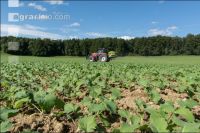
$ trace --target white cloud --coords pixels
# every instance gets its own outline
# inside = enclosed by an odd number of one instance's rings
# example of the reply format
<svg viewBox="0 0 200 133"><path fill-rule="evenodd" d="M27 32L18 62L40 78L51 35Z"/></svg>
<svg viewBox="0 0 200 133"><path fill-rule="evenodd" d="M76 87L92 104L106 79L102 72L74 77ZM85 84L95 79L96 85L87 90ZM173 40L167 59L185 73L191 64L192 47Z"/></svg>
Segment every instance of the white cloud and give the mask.
<svg viewBox="0 0 200 133"><path fill-rule="evenodd" d="M148 35L151 36L155 36L159 35L168 36L172 35L174 31L178 29L178 27L176 26L169 26L171 27L167 27L166 29L158 29L160 28L151 29L148 31Z"/></svg>
<svg viewBox="0 0 200 133"><path fill-rule="evenodd" d="M46 2L50 4L51 5L64 5L62 4L68 5L68 3L65 3L64 0L43 0Z"/></svg>
<svg viewBox="0 0 200 133"><path fill-rule="evenodd" d="M78 32L80 30L78 29L74 29L66 27L61 28L59 29L62 33L66 34L65 33Z"/></svg>
<svg viewBox="0 0 200 133"><path fill-rule="evenodd" d="M80 27L80 23L76 22L75 22L71 24L70 23L69 27Z"/></svg>
<svg viewBox="0 0 200 133"><path fill-rule="evenodd" d="M65 34L68 33L76 32L80 31L79 26L80 28L80 24L76 22L74 23L73 23L69 25L65 25L59 28L60 31Z"/></svg>
<svg viewBox="0 0 200 133"><path fill-rule="evenodd" d="M79 39L79 37L77 36L70 36L67 38L72 39Z"/></svg>
<svg viewBox="0 0 200 133"><path fill-rule="evenodd" d="M4 36L10 35L10 33L8 33L8 28L12 30L12 32L16 33L20 36L38 37L43 38L57 39L63 39L68 38L62 35L57 34L43 31L42 30L46 29L41 27L30 25L22 25L6 24L1 24L1 35Z"/></svg>
<svg viewBox="0 0 200 133"><path fill-rule="evenodd" d="M136 38L132 36L120 36L122 37L117 37L117 38L126 40L130 40Z"/></svg>
<svg viewBox="0 0 200 133"><path fill-rule="evenodd" d="M89 32L85 34L87 35L87 36L96 38L101 37L105 37L106 35L101 33L95 32Z"/></svg>
<svg viewBox="0 0 200 133"><path fill-rule="evenodd" d="M166 30L156 29L151 29L148 31L148 35L152 36L161 35L169 35L169 34Z"/></svg>
<svg viewBox="0 0 200 133"><path fill-rule="evenodd" d="M25 24L24 27L28 29L37 30L45 30L47 29L42 27L30 25L29 24Z"/></svg>
<svg viewBox="0 0 200 133"><path fill-rule="evenodd" d="M154 21L152 21L151 24L158 24L160 22Z"/></svg>
<svg viewBox="0 0 200 133"><path fill-rule="evenodd" d="M172 26L167 28L169 30L175 30L179 28L176 26Z"/></svg>
<svg viewBox="0 0 200 133"><path fill-rule="evenodd" d="M28 6L40 11L47 11L47 9L41 5L36 5L38 4L31 2L33 3L29 3Z"/></svg>

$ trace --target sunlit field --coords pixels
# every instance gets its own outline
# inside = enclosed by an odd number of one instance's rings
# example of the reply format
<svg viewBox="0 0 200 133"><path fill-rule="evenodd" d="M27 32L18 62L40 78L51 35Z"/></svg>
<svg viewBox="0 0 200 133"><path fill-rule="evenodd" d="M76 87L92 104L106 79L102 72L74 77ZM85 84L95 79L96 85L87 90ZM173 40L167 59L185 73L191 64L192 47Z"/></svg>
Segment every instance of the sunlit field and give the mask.
<svg viewBox="0 0 200 133"><path fill-rule="evenodd" d="M3 54L1 56L1 92L0 96L1 114L1 132L8 131L16 132L21 131L52 132L73 132L80 131L91 132L95 131L118 132L130 132L134 131L143 132L199 132L200 114L200 56L171 56L149 57L140 57L136 56L130 57L118 57L106 63L96 62L90 62L83 57L40 57L18 56Z"/></svg>
<svg viewBox="0 0 200 133"><path fill-rule="evenodd" d="M119 57L115 58L108 63L132 63L153 64L186 64L190 65L195 64L200 64L200 56L127 56L123 57ZM25 56L18 56L2 53L1 56L1 62L19 62L47 62L45 63L56 62L65 63L70 61L82 63L87 63L90 61L86 60L86 57L65 56L46 57Z"/></svg>

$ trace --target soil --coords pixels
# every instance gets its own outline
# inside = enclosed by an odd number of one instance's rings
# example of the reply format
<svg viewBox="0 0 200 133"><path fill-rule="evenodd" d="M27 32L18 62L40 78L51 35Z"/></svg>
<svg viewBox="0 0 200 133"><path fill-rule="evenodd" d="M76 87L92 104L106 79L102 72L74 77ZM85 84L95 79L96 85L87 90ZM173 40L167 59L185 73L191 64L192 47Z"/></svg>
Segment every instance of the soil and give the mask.
<svg viewBox="0 0 200 133"><path fill-rule="evenodd" d="M135 100L139 99L145 101L143 102L148 102L149 100L148 94L145 92L143 91L145 90L138 89L131 91L128 89L124 89L123 91L122 89L121 95L122 93L122 97L119 101L118 99L117 102L118 106L124 109L128 109L128 108L133 111L135 112L137 108L137 106L135 102Z"/></svg>
<svg viewBox="0 0 200 133"><path fill-rule="evenodd" d="M7 104L6 101L1 101L0 99L0 107L6 107Z"/></svg>
<svg viewBox="0 0 200 133"><path fill-rule="evenodd" d="M11 130L12 133L17 133L23 131L25 129L29 129L33 131L37 131L41 133L60 133L67 132L69 131L65 129L69 129L65 120L61 122L54 117L53 116L40 113L35 113L31 115L21 114L21 113L9 119L13 122L13 126Z"/></svg>
<svg viewBox="0 0 200 133"><path fill-rule="evenodd" d="M120 122L116 122L111 124L111 128L107 129L106 132L112 132L112 129L116 129L120 127Z"/></svg>
<svg viewBox="0 0 200 133"><path fill-rule="evenodd" d="M178 107L179 106L177 102L180 100L186 100L184 99L188 98L188 94L186 93L178 93L171 89L164 89L166 90L162 90L160 93L162 94L160 94L162 99L166 101L172 101L174 103L175 107Z"/></svg>
<svg viewBox="0 0 200 133"><path fill-rule="evenodd" d="M196 105L198 106L194 106L192 109L192 113L193 112L197 119L200 119L200 105Z"/></svg>
<svg viewBox="0 0 200 133"><path fill-rule="evenodd" d="M28 129L32 131L36 131L40 133L59 133L76 132L77 130L77 121L70 122L68 121L67 120L66 116L56 118L56 116L52 114L34 113L32 114L20 113L15 116L10 118L10 120L13 124L12 129L9 131L12 133L18 133L26 129ZM116 100L117 106L121 109L126 109L130 110L133 114L137 114L138 110L136 109L138 108L135 102L135 100L139 99L143 101L148 105L152 107L152 108L159 109L160 106L151 101L148 95L142 88L138 87L135 87L131 89L121 89L121 99ZM167 89L159 91L161 98L165 101L170 101L174 102L175 106L179 106L177 102L179 100L183 100L188 98L188 95L185 93L178 93L173 90L167 88ZM88 112L86 107L81 104L80 101L87 95L87 91L83 91L83 94L77 98L72 100L71 99L67 99L66 101L70 101L71 103L78 104L81 109L83 114L82 115L86 114ZM120 121L114 121L109 128L105 129L106 132L111 132L112 130L120 127ZM192 112L193 112L197 119L200 119L200 107L199 105L192 108ZM60 94L56 94L62 99L66 98ZM145 115L144 121L148 120L148 115ZM1 105L5 104L2 102L0 102L0 106ZM59 109L58 111L55 112L59 112Z"/></svg>

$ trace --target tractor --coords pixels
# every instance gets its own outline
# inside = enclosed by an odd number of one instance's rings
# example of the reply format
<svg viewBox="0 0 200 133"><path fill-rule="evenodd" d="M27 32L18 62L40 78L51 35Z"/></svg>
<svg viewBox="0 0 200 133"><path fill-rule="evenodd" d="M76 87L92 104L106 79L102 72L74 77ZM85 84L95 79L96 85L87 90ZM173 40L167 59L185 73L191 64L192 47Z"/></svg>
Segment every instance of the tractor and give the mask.
<svg viewBox="0 0 200 133"><path fill-rule="evenodd" d="M90 55L89 56L89 60L92 62L98 62L96 61L105 62L109 62L111 58L110 57L108 53L107 49L103 48L99 48L97 52L93 53Z"/></svg>

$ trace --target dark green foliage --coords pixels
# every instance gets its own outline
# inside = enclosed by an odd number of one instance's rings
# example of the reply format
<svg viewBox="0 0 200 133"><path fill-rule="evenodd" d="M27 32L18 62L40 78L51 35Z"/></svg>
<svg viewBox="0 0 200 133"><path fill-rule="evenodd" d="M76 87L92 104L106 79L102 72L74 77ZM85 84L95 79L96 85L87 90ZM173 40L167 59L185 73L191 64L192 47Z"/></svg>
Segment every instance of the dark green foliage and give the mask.
<svg viewBox="0 0 200 133"><path fill-rule="evenodd" d="M194 35L190 34L187 36L182 38L180 37L173 37L161 36L147 37L137 38L130 40L126 40L115 38L106 38L86 39L82 39L60 40L40 39L40 38L35 39L10 37L1 37L1 50L7 53L21 55L47 56L58 56L62 55L73 56L86 56L93 52L96 52L98 48L102 48L104 47L108 49L108 51L115 51L118 56L133 55L151 56L172 55L200 55L200 35ZM8 42L14 42L19 42L20 46L18 51L8 51Z"/></svg>

